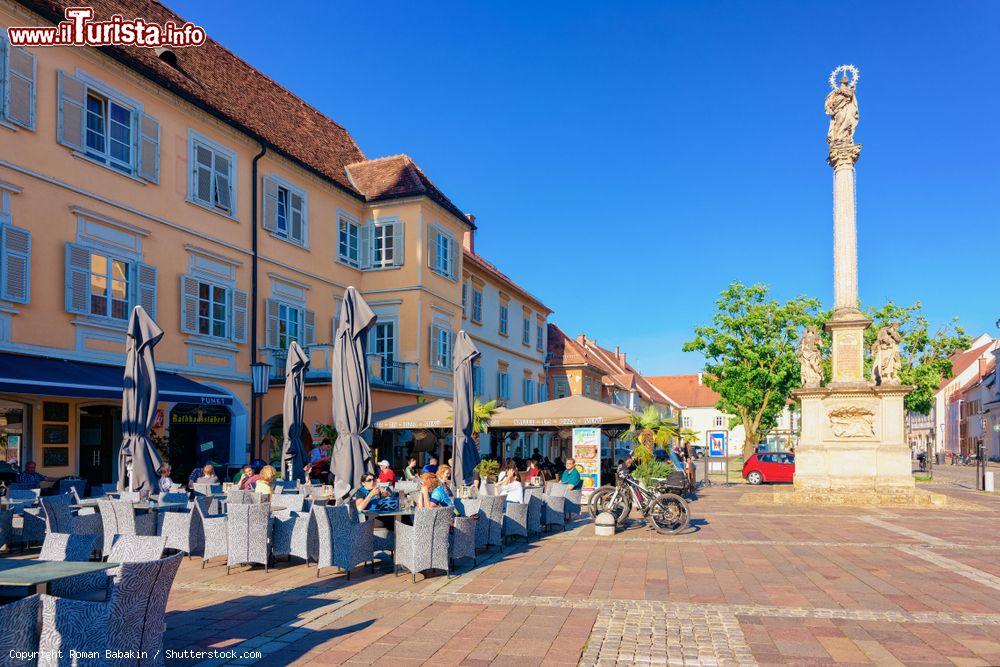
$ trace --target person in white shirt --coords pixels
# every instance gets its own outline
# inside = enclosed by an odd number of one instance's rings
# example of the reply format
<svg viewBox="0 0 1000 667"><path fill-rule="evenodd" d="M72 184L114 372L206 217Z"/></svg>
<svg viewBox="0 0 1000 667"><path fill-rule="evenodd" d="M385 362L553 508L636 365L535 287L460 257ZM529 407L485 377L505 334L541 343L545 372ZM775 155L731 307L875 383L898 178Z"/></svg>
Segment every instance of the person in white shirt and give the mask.
<svg viewBox="0 0 1000 667"><path fill-rule="evenodd" d="M524 503L524 491L519 472L515 469L506 471L505 483L497 488L497 495L506 495L506 503Z"/></svg>

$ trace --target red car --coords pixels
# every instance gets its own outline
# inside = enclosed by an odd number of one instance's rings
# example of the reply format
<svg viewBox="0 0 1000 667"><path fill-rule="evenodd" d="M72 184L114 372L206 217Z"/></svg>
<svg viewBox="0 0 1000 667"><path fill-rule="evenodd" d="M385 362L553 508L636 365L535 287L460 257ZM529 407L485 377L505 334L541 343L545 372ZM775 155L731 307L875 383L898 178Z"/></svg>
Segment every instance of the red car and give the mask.
<svg viewBox="0 0 1000 667"><path fill-rule="evenodd" d="M795 468L794 461L794 454L786 452L761 452L753 455L744 464L742 474L748 483L756 485L767 482L792 482Z"/></svg>

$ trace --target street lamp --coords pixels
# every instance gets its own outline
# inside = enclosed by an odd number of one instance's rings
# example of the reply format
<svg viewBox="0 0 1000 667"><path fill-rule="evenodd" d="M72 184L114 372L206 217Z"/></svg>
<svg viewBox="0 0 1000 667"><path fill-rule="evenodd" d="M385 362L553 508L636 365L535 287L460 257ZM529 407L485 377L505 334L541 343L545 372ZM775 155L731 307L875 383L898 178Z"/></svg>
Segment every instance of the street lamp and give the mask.
<svg viewBox="0 0 1000 667"><path fill-rule="evenodd" d="M251 440L251 452L257 451L259 447L259 441L262 434L262 397L267 393L269 386L269 378L271 370L271 364L264 362L253 362L251 366L252 401L251 408L252 435Z"/></svg>

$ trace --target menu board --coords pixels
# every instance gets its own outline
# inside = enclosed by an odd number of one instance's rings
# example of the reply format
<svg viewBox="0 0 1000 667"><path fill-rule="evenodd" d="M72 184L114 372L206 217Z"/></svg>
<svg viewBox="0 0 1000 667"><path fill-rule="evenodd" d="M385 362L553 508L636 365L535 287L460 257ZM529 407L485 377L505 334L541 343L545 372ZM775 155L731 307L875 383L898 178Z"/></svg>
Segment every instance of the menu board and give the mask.
<svg viewBox="0 0 1000 667"><path fill-rule="evenodd" d="M601 428L587 428L573 428L572 443L573 457L576 463L576 468L580 473L583 484L583 499L586 500L600 485L600 462L601 440Z"/></svg>

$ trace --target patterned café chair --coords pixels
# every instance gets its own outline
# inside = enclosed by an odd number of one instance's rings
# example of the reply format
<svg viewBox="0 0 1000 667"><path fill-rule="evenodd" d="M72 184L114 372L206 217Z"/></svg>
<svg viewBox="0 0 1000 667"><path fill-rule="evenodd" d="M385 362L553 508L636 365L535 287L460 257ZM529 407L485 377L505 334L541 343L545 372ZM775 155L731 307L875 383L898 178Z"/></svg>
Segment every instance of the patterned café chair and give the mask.
<svg viewBox="0 0 1000 667"><path fill-rule="evenodd" d="M546 494L542 496L544 505L543 510L542 522L546 529L550 529L553 526L557 526L564 530L565 524L565 504L566 498L563 496L554 496Z"/></svg>
<svg viewBox="0 0 1000 667"><path fill-rule="evenodd" d="M202 483L196 482L191 485L195 496L209 496L215 494L220 494L222 491L222 485L218 484Z"/></svg>
<svg viewBox="0 0 1000 667"><path fill-rule="evenodd" d="M249 504L253 504L260 503L262 498L261 495L249 490L233 489L227 493L226 502L229 504L238 504L242 503Z"/></svg>
<svg viewBox="0 0 1000 667"><path fill-rule="evenodd" d="M528 506L527 523L527 527L529 535L540 535L542 532L542 520L545 506L541 493L529 494L525 493L525 502Z"/></svg>
<svg viewBox="0 0 1000 667"><path fill-rule="evenodd" d="M271 516L269 504L263 503L250 504L246 503L237 503L228 505L227 522L227 575L232 567L252 563L263 564L267 573L269 566L271 534Z"/></svg>
<svg viewBox="0 0 1000 667"><path fill-rule="evenodd" d="M107 484L102 484L101 489L101 494L103 495L114 494L118 492L118 488L116 483L109 483Z"/></svg>
<svg viewBox="0 0 1000 667"><path fill-rule="evenodd" d="M292 480L275 480L274 485L277 494L296 493L297 491L297 482Z"/></svg>
<svg viewBox="0 0 1000 667"><path fill-rule="evenodd" d="M186 553L190 557L203 551L204 543L204 531L201 521L201 515L192 507L187 511L162 511L157 513L157 534L165 539L167 547ZM186 499L186 494L177 494L182 496Z"/></svg>
<svg viewBox="0 0 1000 667"><path fill-rule="evenodd" d="M44 561L54 561L83 562L88 561L95 547L96 541L96 535L57 533L49 533L45 537L38 559Z"/></svg>
<svg viewBox="0 0 1000 667"><path fill-rule="evenodd" d="M20 521L14 523L14 540L24 548L36 543L40 543L44 540L46 533L46 523L40 508L25 508L19 517Z"/></svg>
<svg viewBox="0 0 1000 667"><path fill-rule="evenodd" d="M143 666L161 667L164 663L163 650L163 637L166 631L165 612L169 592L184 554L176 554L159 560L135 563L124 563L115 579L108 605L109 609L107 628L107 649L127 655L129 651L141 651L151 658L142 662ZM109 660L107 664L113 667L135 667L138 663L133 659Z"/></svg>
<svg viewBox="0 0 1000 667"><path fill-rule="evenodd" d="M280 512L275 511L275 516L281 516L286 519L292 513L303 513L306 502L306 498L304 494L296 493L279 493L271 496L270 505L274 508L279 507L285 509Z"/></svg>
<svg viewBox="0 0 1000 667"><path fill-rule="evenodd" d="M201 526L203 542L202 555L202 569L210 558L228 555L227 540L227 516L223 514L215 514L210 511L213 499L205 496L199 496L194 499L194 507L192 511L198 513L198 522Z"/></svg>
<svg viewBox="0 0 1000 667"><path fill-rule="evenodd" d="M40 489L20 489L10 488L7 495L8 501L15 501L20 503L31 504L38 501L40 497Z"/></svg>
<svg viewBox="0 0 1000 667"><path fill-rule="evenodd" d="M46 595L33 595L0 607L0 651L5 656L15 655L12 651L22 651L41 657L40 665L69 664L70 650L94 651L99 657L93 660L81 656L72 662L79 667L94 667L105 664L104 657L109 609L105 604L64 599ZM35 660L16 664L35 664ZM54 657L60 655L65 656L65 661Z"/></svg>
<svg viewBox="0 0 1000 667"><path fill-rule="evenodd" d="M479 518L477 524L477 534L476 543L477 549L486 548L493 546L502 546L502 534L503 514L506 501L506 495L480 496Z"/></svg>
<svg viewBox="0 0 1000 667"><path fill-rule="evenodd" d="M528 519L529 505L524 503L516 503L512 502L506 504L503 519L502 541L509 541L515 537L523 537L527 543L528 537Z"/></svg>
<svg viewBox="0 0 1000 667"><path fill-rule="evenodd" d="M361 523L352 517L349 505L323 505L312 508L316 518L318 546L317 561L317 578L323 567L337 566L346 571L349 580L351 571L357 566L371 561L374 571L374 519L369 519Z"/></svg>
<svg viewBox="0 0 1000 667"><path fill-rule="evenodd" d="M558 482L553 482L550 486L548 493L550 496L565 497L565 512L567 517L579 515L582 502L582 489L573 489L571 485Z"/></svg>
<svg viewBox="0 0 1000 667"><path fill-rule="evenodd" d="M141 535L150 536L156 534L156 519L153 513L137 514L130 501L98 499L98 506L100 513L100 518L103 523L103 536L102 555L107 556L116 535Z"/></svg>
<svg viewBox="0 0 1000 667"><path fill-rule="evenodd" d="M442 570L450 575L449 543L449 533L453 512L451 508L416 509L412 527L397 520L395 527L395 561L394 570L398 575L399 568L404 568L411 573L412 583L416 582L416 573L428 570Z"/></svg>
<svg viewBox="0 0 1000 667"><path fill-rule="evenodd" d="M79 478L64 478L59 480L58 489L59 493L62 494L68 493L74 491L79 495L85 495L87 481Z"/></svg>
<svg viewBox="0 0 1000 667"><path fill-rule="evenodd" d="M158 498L158 502L162 504L168 503L172 504L188 503L189 499L187 494L182 491L176 492L170 491L172 492L161 493Z"/></svg>
<svg viewBox="0 0 1000 667"><path fill-rule="evenodd" d="M475 540L477 519L469 516L461 516L452 518L453 527L449 537L449 553L452 569L458 561L469 558L473 560L473 566L477 565Z"/></svg>
<svg viewBox="0 0 1000 667"><path fill-rule="evenodd" d="M120 573L120 567L103 571L79 575L50 582L49 591L53 596L92 601L104 602L107 598L115 577ZM156 536L119 536L115 538L108 557L108 562L127 563L151 561L161 559L166 539Z"/></svg>
<svg viewBox="0 0 1000 667"><path fill-rule="evenodd" d="M42 515L46 523L46 532L80 534L92 534L97 536L98 547L101 546L102 517L94 513L74 515L70 506L72 501L70 494L45 497L40 499Z"/></svg>

